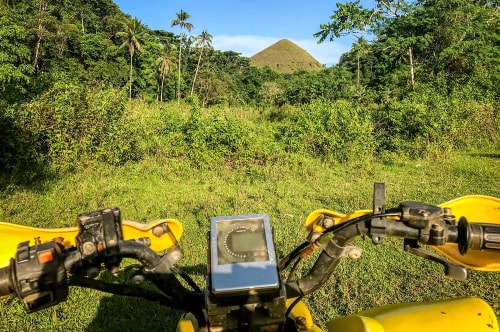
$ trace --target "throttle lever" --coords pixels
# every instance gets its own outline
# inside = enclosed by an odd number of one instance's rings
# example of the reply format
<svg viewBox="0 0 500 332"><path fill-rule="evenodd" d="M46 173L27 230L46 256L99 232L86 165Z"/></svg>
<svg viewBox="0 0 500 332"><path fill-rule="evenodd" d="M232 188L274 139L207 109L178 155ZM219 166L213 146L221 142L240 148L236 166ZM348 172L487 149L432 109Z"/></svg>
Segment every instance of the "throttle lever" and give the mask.
<svg viewBox="0 0 500 332"><path fill-rule="evenodd" d="M434 253L419 246L417 240L411 239L404 239L404 250L407 252L415 255L435 262L440 264L444 266L445 270L445 275L453 279L458 280L465 280L467 277L467 271L465 267L456 264Z"/></svg>

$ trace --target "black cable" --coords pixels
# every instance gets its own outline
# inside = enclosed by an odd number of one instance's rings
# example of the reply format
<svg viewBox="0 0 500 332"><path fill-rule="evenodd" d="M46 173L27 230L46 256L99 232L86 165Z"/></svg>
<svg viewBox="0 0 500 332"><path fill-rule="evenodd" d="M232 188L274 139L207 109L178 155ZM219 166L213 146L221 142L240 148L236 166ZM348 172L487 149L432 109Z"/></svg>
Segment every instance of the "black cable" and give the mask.
<svg viewBox="0 0 500 332"><path fill-rule="evenodd" d="M323 233L317 240L317 241L327 234L332 232L335 233L340 231L355 224L368 221L374 218L378 218L392 216L401 216L401 212L386 212L388 213L373 214L373 213L365 215L352 219L340 224L336 225L333 226L327 229Z"/></svg>
<svg viewBox="0 0 500 332"><path fill-rule="evenodd" d="M93 289L116 295L129 296L142 298L154 302L158 302L163 305L174 308L181 309L176 301L168 295L152 291L139 287L121 284L109 283L99 280L78 276L71 276L68 281L69 286L76 286Z"/></svg>
<svg viewBox="0 0 500 332"><path fill-rule="evenodd" d="M183 278L195 292L199 293L203 293L201 289L199 287L189 275L176 266L174 266L171 268L172 272L173 272Z"/></svg>
<svg viewBox="0 0 500 332"><path fill-rule="evenodd" d="M291 262L306 249L311 246L311 242L306 241L298 246L291 252L280 261L279 265L279 269L282 270L288 267Z"/></svg>
<svg viewBox="0 0 500 332"><path fill-rule="evenodd" d="M290 282L295 273L298 266L302 260L302 258L298 258L295 262L291 269L286 281L287 283Z"/></svg>
<svg viewBox="0 0 500 332"><path fill-rule="evenodd" d="M298 296L290 305L287 309L285 313L285 318L286 320L295 306L296 305L300 302L303 297L302 295L300 296Z"/></svg>

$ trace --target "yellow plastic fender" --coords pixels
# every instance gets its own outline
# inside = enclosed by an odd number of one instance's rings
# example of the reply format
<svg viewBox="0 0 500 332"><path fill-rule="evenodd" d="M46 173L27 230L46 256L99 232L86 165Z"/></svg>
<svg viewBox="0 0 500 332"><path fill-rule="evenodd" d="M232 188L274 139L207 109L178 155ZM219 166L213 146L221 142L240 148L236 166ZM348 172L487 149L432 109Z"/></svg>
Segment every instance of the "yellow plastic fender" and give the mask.
<svg viewBox="0 0 500 332"><path fill-rule="evenodd" d="M468 297L464 298L451 299L420 303L408 303L388 305L374 308L351 315L334 319L327 323L328 331L357 332L418 332L422 331L431 332L498 332L499 328L495 314L490 306L484 301L478 298Z"/></svg>
<svg viewBox="0 0 500 332"><path fill-rule="evenodd" d="M57 238L62 238L65 247L70 247L75 245L75 239L78 233L78 227L60 228L50 229L30 227L8 223L0 222L0 268L9 265L10 258L15 256L18 244L25 241L29 241L33 244L37 237L42 243L50 241ZM182 223L174 219L163 219L150 222L147 224L142 224L135 222L126 220L122 221L123 236L125 240L143 238L148 237L151 241L150 248L154 251L160 253L176 245L183 233Z"/></svg>
<svg viewBox="0 0 500 332"><path fill-rule="evenodd" d="M294 320L295 324L299 326L299 331L310 332L321 332L322 330L317 326L313 322L312 316L309 310L305 304L300 300L292 309L288 317ZM286 300L286 306L287 308L294 302L295 298L291 298Z"/></svg>

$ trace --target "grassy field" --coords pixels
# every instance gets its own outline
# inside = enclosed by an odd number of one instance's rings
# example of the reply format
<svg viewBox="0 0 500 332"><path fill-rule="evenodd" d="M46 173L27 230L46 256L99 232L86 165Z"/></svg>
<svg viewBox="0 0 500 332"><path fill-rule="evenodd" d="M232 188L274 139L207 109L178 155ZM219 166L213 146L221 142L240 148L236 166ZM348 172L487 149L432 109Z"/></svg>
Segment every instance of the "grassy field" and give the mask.
<svg viewBox="0 0 500 332"><path fill-rule="evenodd" d="M255 213L268 213L275 229L276 245L281 257L304 240L306 234L302 224L308 213L319 208L327 208L345 213L357 209L371 208L373 182L386 182L387 206L393 206L404 200L416 200L438 204L466 194L481 194L500 197L500 153L454 154L446 160L404 161L386 158L385 162L362 164L327 164L315 159L299 158L294 163L277 163L273 166L240 166L228 165L210 169L193 169L180 159L148 158L138 162L115 167L102 164L94 164L62 178L53 177L25 186L8 185L0 192L0 220L41 227L75 226L76 214L105 207L120 206L123 218L143 222L165 217L180 219L185 228L185 236L180 240L185 257L180 263L200 285L204 285L206 243L205 236L208 229L210 216ZM459 282L444 278L442 267L403 252L402 241L393 239L375 248L368 239L355 242L365 251L359 261L343 261L327 286L306 299L319 325L331 318L379 305L408 301L422 301L468 295L481 296L492 305L498 317L500 313L500 274L471 272L467 281ZM142 300L107 295L89 290L71 288L69 301L30 315L25 314L18 301L12 298L0 302L0 331L118 331L145 331L156 330L173 331L180 313Z"/></svg>

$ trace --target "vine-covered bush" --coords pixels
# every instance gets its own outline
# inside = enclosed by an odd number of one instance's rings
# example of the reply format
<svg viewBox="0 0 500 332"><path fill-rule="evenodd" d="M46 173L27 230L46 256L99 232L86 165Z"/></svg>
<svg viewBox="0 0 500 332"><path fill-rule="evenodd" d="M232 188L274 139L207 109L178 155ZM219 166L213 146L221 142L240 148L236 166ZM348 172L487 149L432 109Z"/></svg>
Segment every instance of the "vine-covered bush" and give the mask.
<svg viewBox="0 0 500 332"><path fill-rule="evenodd" d="M372 134L372 126L370 115L359 106L351 102L339 101L332 103L318 101L304 106L300 109L295 109L280 127L278 139L283 143L287 152L306 153L314 157L331 158L342 162L373 155L376 144Z"/></svg>
<svg viewBox="0 0 500 332"><path fill-rule="evenodd" d="M233 159L237 157L242 157L250 144L249 133L247 129L240 120L226 112L216 109L204 114L198 108L194 108L182 129L183 137L185 145L185 149L184 153L193 161L197 164L210 163L214 161L221 161L226 158Z"/></svg>
<svg viewBox="0 0 500 332"><path fill-rule="evenodd" d="M484 101L480 103L468 95L463 88L457 89L448 96L441 93L437 93L430 87L425 87L417 91L411 93L403 99L377 107L373 114L373 121L376 125L376 135L381 150L389 151L401 156L414 158L444 156L448 155L452 150L478 148L494 144L500 139L500 118L495 109L494 104Z"/></svg>
<svg viewBox="0 0 500 332"><path fill-rule="evenodd" d="M126 99L123 93L114 89L86 88L81 85L59 81L50 89L30 102L12 110L12 122L19 128L23 128L23 136L24 144L20 145L19 156L29 156L39 162L46 163L58 169L69 169L80 162L87 160L100 160L113 163L121 163L132 158L133 142L123 126L127 124L120 121L124 111Z"/></svg>

